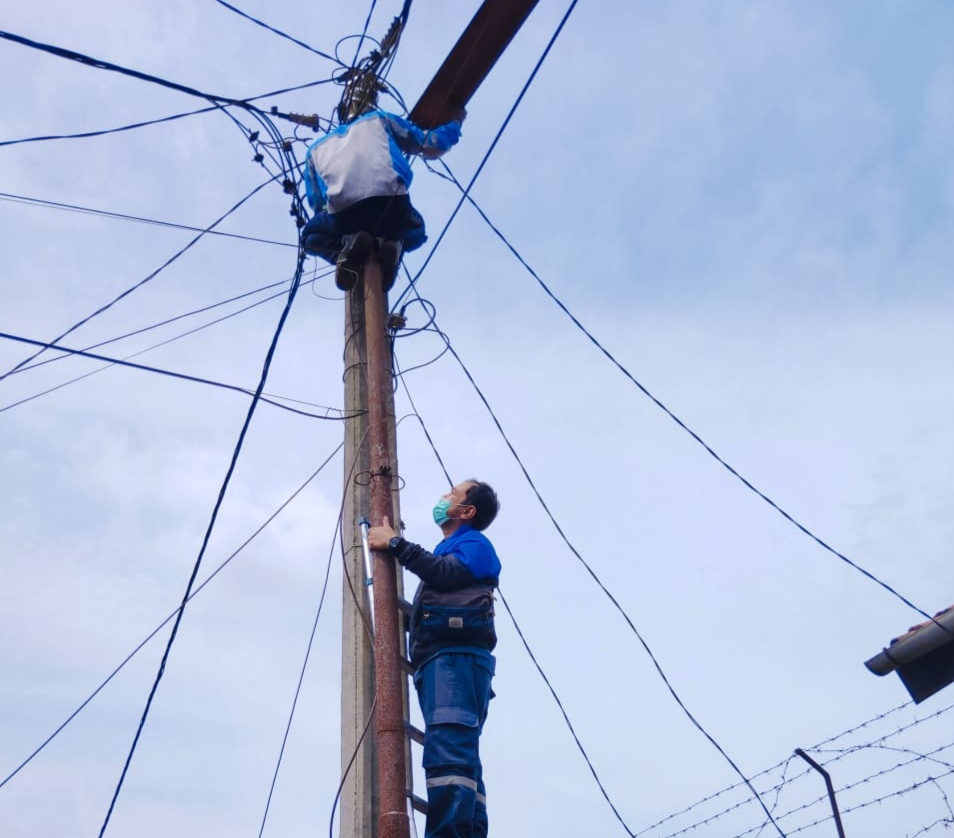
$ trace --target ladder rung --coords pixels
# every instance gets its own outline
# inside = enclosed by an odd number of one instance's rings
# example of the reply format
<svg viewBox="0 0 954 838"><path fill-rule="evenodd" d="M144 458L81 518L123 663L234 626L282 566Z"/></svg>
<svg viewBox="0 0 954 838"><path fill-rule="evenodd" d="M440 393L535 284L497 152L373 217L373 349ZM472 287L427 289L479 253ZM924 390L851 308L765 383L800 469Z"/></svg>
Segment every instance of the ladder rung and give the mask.
<svg viewBox="0 0 954 838"><path fill-rule="evenodd" d="M401 666L404 670L406 675L413 676L415 668L407 658L400 656L400 662Z"/></svg>
<svg viewBox="0 0 954 838"><path fill-rule="evenodd" d="M418 744L423 746L424 742L424 732L414 726L410 722L406 721L404 722L406 734L410 739Z"/></svg>
<svg viewBox="0 0 954 838"><path fill-rule="evenodd" d="M409 796L414 810L422 814L426 815L428 811L428 805L427 801L410 792Z"/></svg>

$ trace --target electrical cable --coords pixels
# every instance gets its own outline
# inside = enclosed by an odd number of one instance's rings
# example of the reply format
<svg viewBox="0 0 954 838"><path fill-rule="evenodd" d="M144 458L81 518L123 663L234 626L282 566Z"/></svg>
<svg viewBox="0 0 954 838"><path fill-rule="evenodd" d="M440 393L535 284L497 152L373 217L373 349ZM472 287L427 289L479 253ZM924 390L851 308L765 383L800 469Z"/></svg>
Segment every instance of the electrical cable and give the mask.
<svg viewBox="0 0 954 838"><path fill-rule="evenodd" d="M406 373L399 370L396 357L394 358L395 370L395 378L400 380L404 388L406 396L413 410L413 416L417 419L420 424L426 439L430 446L451 489L454 485L444 462L439 453L423 419L420 415L414 402L404 377Z"/></svg>
<svg viewBox="0 0 954 838"><path fill-rule="evenodd" d="M353 67L357 66L361 50L369 28L370 22L377 4L377 0L372 0L362 31L362 32L355 50L355 54L350 65Z"/></svg>
<svg viewBox="0 0 954 838"><path fill-rule="evenodd" d="M133 658L140 651L179 613L181 605L174 610L141 641L51 734L11 772L0 783L1 789L36 757L62 730L66 728ZM311 475L237 548L189 595L187 602L195 597L284 510L321 472L344 447L344 443L340 443Z"/></svg>
<svg viewBox="0 0 954 838"><path fill-rule="evenodd" d="M334 818L344 785L358 755L369 730L371 723L374 718L376 703L376 693L372 700L367 720L349 761L345 769L333 800L331 813L329 821L329 838L334 838Z"/></svg>
<svg viewBox="0 0 954 838"><path fill-rule="evenodd" d="M342 498L333 534L326 567L324 580L316 613L286 726L276 765L273 774L264 810L258 838L263 835L270 807L299 698L302 685L311 653L330 577L336 542L341 541L342 553L344 557L344 547L342 533L342 525L346 495L342 492ZM351 464L348 481L353 478L357 460ZM367 430L358 447L362 446L367 435ZM338 450L344 447L343 442Z"/></svg>
<svg viewBox="0 0 954 838"><path fill-rule="evenodd" d="M76 323L35 353L17 364L5 373L0 376L0 382L19 369L32 361L49 348L94 318L103 313L150 281L200 241L207 232L213 229L264 188L273 182L274 178L270 178L255 188L183 247L150 274L92 313Z"/></svg>
<svg viewBox="0 0 954 838"><path fill-rule="evenodd" d="M127 361L221 323L283 295L282 291L192 329L151 345L124 357L121 361ZM111 368L115 364L111 362L100 367L0 407L0 414L41 397L52 393ZM262 394L267 403L274 404L273 400L286 401L312 407L324 409L326 419L329 413L334 412L341 416L344 410L280 395L266 392ZM191 315L198 312L191 312L160 324L146 328L84 348L84 352L89 349L115 342ZM70 352L19 369L17 374L69 357ZM301 284L303 285L314 284L316 277ZM251 395L250 391L245 388L238 388ZM216 304L205 309L213 308L221 304Z"/></svg>
<svg viewBox="0 0 954 838"><path fill-rule="evenodd" d="M567 545L624 617L650 657L670 692L682 709L736 771L762 806L772 823L778 827L761 798L749 781L721 748L693 717L676 694L652 652L623 609L568 540L540 495L528 473L493 412L474 381L448 342L448 346L490 413L498 429L548 516ZM631 838L636 836L625 821L603 785L565 710L563 704L532 651L503 594L498 587L498 593L526 650L558 706L574 740L601 792L615 816ZM425 434L443 469L443 463L425 427ZM407 392L407 385L402 376L402 381ZM785 838L780 829L779 833Z"/></svg>
<svg viewBox="0 0 954 838"><path fill-rule="evenodd" d="M211 386L256 397L256 393L245 388L200 377L140 364L129 361L70 348L57 344L46 343L7 333L0 332L0 338L67 353L78 356L106 362L110 365L120 366ZM333 421L338 421L348 416L331 417L308 412L291 407L260 394L257 400L289 412L308 417ZM0 411L2 412L46 393L42 393L4 407ZM48 393L67 385L63 384L51 389Z"/></svg>
<svg viewBox="0 0 954 838"><path fill-rule="evenodd" d="M288 294L288 299L266 354L259 382L250 404L223 482L214 506L206 532L172 629L133 741L99 834L99 838L105 834L146 721L157 690L160 683L194 583L199 570L239 457L256 408L267 380L269 370L284 326L298 290L305 254L303 248L299 254L296 275Z"/></svg>
<svg viewBox="0 0 954 838"><path fill-rule="evenodd" d="M52 135L46 135L9 140L0 140L0 147L29 143L49 141L92 138L136 129L177 120L190 116L212 112L220 109L219 104L208 107L108 129L101 129L92 131L68 134ZM330 83L333 79L323 79L250 97L242 101L251 102Z"/></svg>
<svg viewBox="0 0 954 838"><path fill-rule="evenodd" d="M632 838L635 834L626 822L611 799L575 730L559 697L531 649L521 629L514 616L507 600L498 586L497 591L519 637L539 674L546 685L558 707L570 732L592 775L600 791L613 813L628 835Z"/></svg>
<svg viewBox="0 0 954 838"><path fill-rule="evenodd" d="M920 615L951 634L952 632L940 623L934 617L907 598L890 585L831 546L800 522L752 483L725 460L693 430L640 382L582 323L553 292L477 205L466 191L461 200L468 200L493 231L536 281L545 293L570 320L611 363L633 384L683 430L691 436L710 455L732 475L785 519L827 551L881 587ZM460 187L456 179L452 177L455 183Z"/></svg>
<svg viewBox="0 0 954 838"><path fill-rule="evenodd" d="M550 39L502 124L477 168L462 196L449 217L434 244L430 249L423 263L395 302L392 311L396 309L404 298L415 285L439 246L490 157L535 78L576 6L579 0L573 0Z"/></svg>
<svg viewBox="0 0 954 838"><path fill-rule="evenodd" d="M318 624L321 615L331 573L332 561L334 557L335 545L339 536L342 522L344 497L342 503L342 508L336 521L325 571L324 579L312 627L295 690L294 695L267 797L258 836L262 838L265 828L274 792L298 703L304 679L317 632Z"/></svg>
<svg viewBox="0 0 954 838"><path fill-rule="evenodd" d="M413 329L401 328L399 333L394 334L394 338L404 338L413 336L424 331L434 331L433 327L436 316L436 308L432 302L422 297L418 294L414 299L408 301L402 308L400 312L400 317L404 319L409 306L416 303L420 305L425 311L428 317L424 325Z"/></svg>
<svg viewBox="0 0 954 838"><path fill-rule="evenodd" d="M250 141L254 141L255 134L242 126L224 106L231 105L241 108L253 115L266 130L286 156L286 163L283 167L283 174L286 174L286 182L296 187L291 178L295 171L294 162L285 148L281 137L274 125L264 112L246 100L241 100L204 93L196 89L165 79L108 62L68 49L38 42L10 32L0 31L0 38L8 40L95 68L115 72L204 99L214 104L240 126ZM301 202L295 189L293 207L300 222L299 227L304 224L301 208ZM261 155L256 155L256 161L263 162Z"/></svg>
<svg viewBox="0 0 954 838"><path fill-rule="evenodd" d="M68 211L97 216L110 219L129 221L195 232L204 232L209 235L224 237L265 244L291 248L297 248L297 244L214 230L205 230L199 227L144 217L91 208L82 206L2 192L0 192L0 200L26 204L32 206Z"/></svg>
<svg viewBox="0 0 954 838"><path fill-rule="evenodd" d="M671 695L688 719L719 753L741 779L759 804L782 838L786 837L750 780L723 748L689 710L675 690L648 644L624 609L573 545L551 512L489 403L445 334L441 333L451 354L455 359L490 415L501 436L517 463L535 496L563 541L621 615L644 649Z"/></svg>
<svg viewBox="0 0 954 838"><path fill-rule="evenodd" d="M268 24L254 17L223 0L214 0L214 1L238 15L272 32L321 57L340 65L341 63L338 59L307 44Z"/></svg>
<svg viewBox="0 0 954 838"><path fill-rule="evenodd" d="M194 88L153 75L92 57L76 51L54 45L42 43L10 32L0 30L0 39L6 40L90 67L113 72L200 98L222 105L232 105L250 111L259 110L246 100L205 93Z"/></svg>
<svg viewBox="0 0 954 838"><path fill-rule="evenodd" d="M127 332L119 336L107 339L100 342L82 347L82 351L91 351L136 336L214 309L278 287L288 285L292 279L287 279L274 282L209 305L180 314L156 323ZM65 356L61 355L54 358L49 358L20 368L14 374L19 375L28 371L62 360ZM258 301L255 305L262 304L285 295L283 291ZM244 308L232 313L234 315L249 310ZM303 287L314 280L307 282L302 282Z"/></svg>

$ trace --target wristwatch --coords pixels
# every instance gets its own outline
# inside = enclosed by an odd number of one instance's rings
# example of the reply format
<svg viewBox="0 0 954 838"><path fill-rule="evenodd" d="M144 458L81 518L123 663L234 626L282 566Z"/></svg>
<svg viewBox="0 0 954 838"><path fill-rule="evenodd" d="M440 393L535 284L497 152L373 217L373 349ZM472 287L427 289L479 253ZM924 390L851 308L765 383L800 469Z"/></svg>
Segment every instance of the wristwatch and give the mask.
<svg viewBox="0 0 954 838"><path fill-rule="evenodd" d="M402 546L404 542L404 538L400 535L396 535L389 540L388 545L388 551L393 554Z"/></svg>

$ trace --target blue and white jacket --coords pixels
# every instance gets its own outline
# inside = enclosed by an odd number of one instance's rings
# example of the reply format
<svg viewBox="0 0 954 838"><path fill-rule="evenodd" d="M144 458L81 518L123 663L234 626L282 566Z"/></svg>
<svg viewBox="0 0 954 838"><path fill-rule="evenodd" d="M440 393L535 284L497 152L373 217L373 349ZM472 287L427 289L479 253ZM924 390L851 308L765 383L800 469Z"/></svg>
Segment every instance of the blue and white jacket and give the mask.
<svg viewBox="0 0 954 838"><path fill-rule="evenodd" d="M399 563L419 577L421 581L413 601L410 631L410 661L417 669L438 652L451 650L487 654L495 647L497 640L494 625L494 590L498 583L501 564L491 543L483 534L466 524L461 524L452 535L440 542L431 554L419 545L402 540L392 552Z"/></svg>
<svg viewBox="0 0 954 838"><path fill-rule="evenodd" d="M307 197L314 210L334 214L366 198L407 194L412 178L412 171L404 155L416 154L430 160L439 157L457 143L461 134L461 123L456 120L426 132L404 118L379 110L373 110L347 123L343 124L315 142L308 148L304 175Z"/></svg>

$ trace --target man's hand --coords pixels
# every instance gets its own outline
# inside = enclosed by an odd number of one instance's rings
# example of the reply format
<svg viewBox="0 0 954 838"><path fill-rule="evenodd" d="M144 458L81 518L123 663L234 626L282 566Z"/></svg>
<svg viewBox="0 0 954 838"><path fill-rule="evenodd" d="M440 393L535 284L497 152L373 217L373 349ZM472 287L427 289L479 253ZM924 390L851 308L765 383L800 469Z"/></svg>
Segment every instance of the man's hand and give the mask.
<svg viewBox="0 0 954 838"><path fill-rule="evenodd" d="M390 539L399 534L392 528L388 518L384 516L382 525L370 527L368 531L368 541L369 545L372 550L387 550Z"/></svg>

